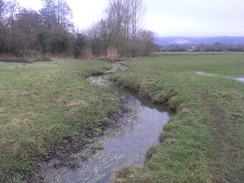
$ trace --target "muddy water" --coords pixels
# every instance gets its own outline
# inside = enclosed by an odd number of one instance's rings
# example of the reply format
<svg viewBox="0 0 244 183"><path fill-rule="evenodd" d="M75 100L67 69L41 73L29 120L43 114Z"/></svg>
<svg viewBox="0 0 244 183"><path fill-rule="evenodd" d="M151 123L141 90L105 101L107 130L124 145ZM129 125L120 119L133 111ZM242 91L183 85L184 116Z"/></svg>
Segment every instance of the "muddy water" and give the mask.
<svg viewBox="0 0 244 183"><path fill-rule="evenodd" d="M65 183L69 182L90 183L102 183L109 182L112 178L113 172L124 164L128 164L134 166L142 165L145 159L145 154L150 147L159 143L159 135L163 127L168 121L169 117L163 108L154 105L145 101L140 100L131 94L125 91L119 89L117 92L127 101L127 106L130 110L119 119L118 123L124 127L112 133L112 135L107 135L106 137L102 137L99 141L103 149L97 152L86 161L82 161L78 162L79 166L75 169L71 169L66 167L62 167L58 169L54 168L53 165L57 160L54 159L46 163L42 168L44 177L46 182L54 182ZM90 82L100 85L106 85L111 86L111 83L107 79L107 75L104 76L88 78ZM114 65L112 70L106 73L114 72L124 69L121 65ZM79 157L84 152L79 152L79 153L70 155L79 161Z"/></svg>

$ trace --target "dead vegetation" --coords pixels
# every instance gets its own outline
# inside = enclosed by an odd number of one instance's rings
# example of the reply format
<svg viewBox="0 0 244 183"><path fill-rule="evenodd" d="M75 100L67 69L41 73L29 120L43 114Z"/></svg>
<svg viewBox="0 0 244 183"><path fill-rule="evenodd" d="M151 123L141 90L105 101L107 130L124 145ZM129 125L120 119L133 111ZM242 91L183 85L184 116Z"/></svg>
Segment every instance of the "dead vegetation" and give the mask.
<svg viewBox="0 0 244 183"><path fill-rule="evenodd" d="M22 120L15 118L13 119L12 119L5 125L2 127L5 128L7 130L11 130L11 128L22 128L29 129L29 130L33 128L32 124L31 124L32 122L28 119Z"/></svg>
<svg viewBox="0 0 244 183"><path fill-rule="evenodd" d="M33 62L24 58L0 58L0 62L7 62L22 63L31 63Z"/></svg>
<svg viewBox="0 0 244 183"><path fill-rule="evenodd" d="M17 63L29 63L38 62L42 61L40 62L52 61L52 59L50 59L50 58L46 56L41 55L39 56L38 57L33 59L32 57L24 58L20 58L11 56L9 57L4 57L0 58L0 62L8 62L12 63L10 62Z"/></svg>
<svg viewBox="0 0 244 183"><path fill-rule="evenodd" d="M81 58L85 60L95 60L108 61L112 62L121 61L122 59L120 57L117 49L113 47L109 47L107 50L107 53L103 55L97 56L93 54L91 49L87 47L85 48L81 51L81 56L82 54Z"/></svg>
<svg viewBox="0 0 244 183"><path fill-rule="evenodd" d="M48 57L43 55L41 55L39 56L35 59L34 58L33 62L38 62L43 61L41 62L45 61L43 62L47 61L45 62L51 61L53 60Z"/></svg>
<svg viewBox="0 0 244 183"><path fill-rule="evenodd" d="M82 54L81 58L85 60L97 60L95 55L93 54L91 49L87 47L85 48L81 51L81 56Z"/></svg>
<svg viewBox="0 0 244 183"><path fill-rule="evenodd" d="M84 101L80 101L76 103L71 103L65 106L70 109L77 107L85 107L85 108L90 106Z"/></svg>
<svg viewBox="0 0 244 183"><path fill-rule="evenodd" d="M107 50L107 54L106 58L107 56L106 60L113 62L118 61L120 61L119 53L118 53L117 49L113 47L109 47Z"/></svg>

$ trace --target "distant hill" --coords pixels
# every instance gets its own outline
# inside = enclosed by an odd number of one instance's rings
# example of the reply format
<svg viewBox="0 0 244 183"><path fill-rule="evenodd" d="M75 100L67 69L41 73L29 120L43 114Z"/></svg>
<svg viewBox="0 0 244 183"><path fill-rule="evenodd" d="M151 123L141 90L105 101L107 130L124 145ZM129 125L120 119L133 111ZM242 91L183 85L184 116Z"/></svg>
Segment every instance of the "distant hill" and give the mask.
<svg viewBox="0 0 244 183"><path fill-rule="evenodd" d="M162 46L165 46L173 44L186 45L186 44L191 45L197 45L202 43L207 45L211 45L217 42L220 43L230 45L244 45L244 37L233 37L223 36L221 37L160 37L156 38L156 39L155 43Z"/></svg>

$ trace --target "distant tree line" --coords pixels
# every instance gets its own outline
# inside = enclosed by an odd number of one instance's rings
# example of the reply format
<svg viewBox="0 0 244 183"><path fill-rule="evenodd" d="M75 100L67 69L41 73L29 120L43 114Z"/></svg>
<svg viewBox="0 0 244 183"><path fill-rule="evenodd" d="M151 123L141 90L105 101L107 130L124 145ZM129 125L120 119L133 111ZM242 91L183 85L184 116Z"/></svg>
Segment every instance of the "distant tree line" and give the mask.
<svg viewBox="0 0 244 183"><path fill-rule="evenodd" d="M155 45L155 47L156 51L161 52L185 52L189 50L192 50L192 46L191 45L179 44L172 44L167 46Z"/></svg>
<svg viewBox="0 0 244 183"><path fill-rule="evenodd" d="M0 0L0 55L10 55L20 57L27 56L44 55L49 54L53 56L72 57L79 58L86 54L85 50L88 50L89 53L96 56L107 55L110 50L115 50L117 56L135 56L148 55L154 50L154 34L151 32L143 29L143 15L145 11L145 8L141 0L109 0L108 5L105 11L105 15L100 21L81 33L81 32L74 32L74 26L71 20L72 18L72 11L71 9L65 0L42 0L43 7L38 11L31 10L21 7L16 0Z"/></svg>
<svg viewBox="0 0 244 183"><path fill-rule="evenodd" d="M201 44L196 45L186 44L173 44L166 46L155 45L155 47L156 51L161 52L244 52L244 45L229 45L216 42L217 43L211 44L213 45Z"/></svg>
<svg viewBox="0 0 244 183"><path fill-rule="evenodd" d="M200 44L196 46L195 51L206 52L229 52L227 51L232 52L244 52L244 45L229 45L216 42L217 43L215 43L211 45Z"/></svg>
<svg viewBox="0 0 244 183"><path fill-rule="evenodd" d="M71 32L73 25L70 19L72 16L72 12L70 8L67 3L63 0L42 0L43 6L38 12L33 10L26 9L21 7L16 0L8 1L4 0L0 0L1 7L0 10L1 19L0 20L0 52L3 54L9 54L14 55L19 57L31 55L35 53L40 53L44 54L49 53L53 55L64 55L68 56L71 55L74 44L76 38Z"/></svg>

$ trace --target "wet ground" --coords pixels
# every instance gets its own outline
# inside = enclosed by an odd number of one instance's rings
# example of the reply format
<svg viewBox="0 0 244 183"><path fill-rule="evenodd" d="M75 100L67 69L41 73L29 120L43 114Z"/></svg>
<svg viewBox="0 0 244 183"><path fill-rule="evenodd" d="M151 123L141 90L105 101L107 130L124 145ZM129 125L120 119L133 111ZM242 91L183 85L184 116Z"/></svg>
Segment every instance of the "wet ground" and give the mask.
<svg viewBox="0 0 244 183"><path fill-rule="evenodd" d="M42 164L42 175L46 182L54 182L65 183L69 182L90 183L102 183L109 182L112 178L113 172L120 167L125 164L132 166L136 166L143 165L145 158L145 154L150 147L159 143L159 135L162 131L163 127L169 120L169 116L161 106L157 106L147 101L140 100L132 94L121 89L115 89L126 102L129 112L125 113L117 122L119 124L123 124L120 129L115 131L111 134L100 138L98 142L101 146L99 151L90 157L85 161L80 158L84 156L84 150L75 154L70 154L74 160L75 157L78 166L72 169L69 167L64 166L58 168L54 166L58 159L53 159ZM107 87L113 87L108 80L108 75L88 78L88 81L101 86L107 85ZM114 64L113 67L107 74L125 69L124 67L118 64Z"/></svg>
<svg viewBox="0 0 244 183"><path fill-rule="evenodd" d="M206 76L217 77L228 79L236 80L242 82L244 82L244 76L236 77L230 77L222 76L215 74L208 73L199 71L193 73L196 73L194 74Z"/></svg>

